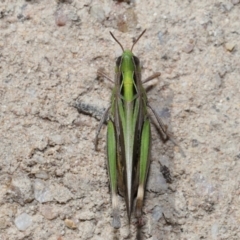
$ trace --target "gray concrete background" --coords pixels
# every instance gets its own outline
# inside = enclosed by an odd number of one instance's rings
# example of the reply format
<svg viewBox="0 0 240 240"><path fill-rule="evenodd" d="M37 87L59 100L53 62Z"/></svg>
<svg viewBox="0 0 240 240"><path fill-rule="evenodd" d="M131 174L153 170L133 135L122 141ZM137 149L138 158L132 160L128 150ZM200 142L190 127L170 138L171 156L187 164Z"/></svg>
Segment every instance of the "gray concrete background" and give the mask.
<svg viewBox="0 0 240 240"><path fill-rule="evenodd" d="M142 229L143 239L185 239L189 240L206 239L227 240L240 239L240 136L239 132L240 86L239 76L240 72L239 44L240 40L240 7L239 0L189 1L135 1L130 4L107 0L29 1L7 1L1 0L0 7L0 141L0 240L33 239L67 240L78 239L135 239L136 233L135 220L133 216L130 230L128 229L126 212L123 200L120 197L122 229L114 231L111 226L111 207L106 166L105 145L106 127L101 132L97 153L94 149L93 141L99 121L92 116L80 114L74 106L77 100L93 108L95 113L108 106L112 87L109 81L98 81L96 72L100 68L104 69L109 76L114 78L115 58L121 54L121 50L111 37L109 31L113 33L125 47L131 47L133 38L138 36L146 27L147 31L134 49L134 53L142 60L144 78L160 70L161 77L153 81L155 85L148 93L150 101L168 124L170 129L184 150L186 157L181 156L179 149L170 142L162 144L153 126L151 167L144 208L144 225ZM161 174L159 161L168 166L172 174L173 184L167 184ZM167 223L162 216L162 213L166 215Z"/></svg>

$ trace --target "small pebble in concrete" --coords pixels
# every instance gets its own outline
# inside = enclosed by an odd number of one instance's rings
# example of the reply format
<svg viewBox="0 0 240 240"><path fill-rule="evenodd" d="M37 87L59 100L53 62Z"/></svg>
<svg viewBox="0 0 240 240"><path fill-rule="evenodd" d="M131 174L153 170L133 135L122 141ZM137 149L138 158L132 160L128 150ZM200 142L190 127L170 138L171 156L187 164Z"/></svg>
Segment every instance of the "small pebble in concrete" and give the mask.
<svg viewBox="0 0 240 240"><path fill-rule="evenodd" d="M29 227L32 225L32 217L29 215L25 213L22 213L22 214L15 218L14 222L16 226L20 231L24 231Z"/></svg>
<svg viewBox="0 0 240 240"><path fill-rule="evenodd" d="M232 52L234 49L235 48L235 44L231 42L227 42L225 45L226 50L230 52Z"/></svg>
<svg viewBox="0 0 240 240"><path fill-rule="evenodd" d="M75 222L70 219L65 219L65 221L64 221L66 226L71 229L76 229L77 227Z"/></svg>
<svg viewBox="0 0 240 240"><path fill-rule="evenodd" d="M162 216L162 208L159 206L155 206L152 211L152 216L153 218L156 222L159 221L159 220Z"/></svg>

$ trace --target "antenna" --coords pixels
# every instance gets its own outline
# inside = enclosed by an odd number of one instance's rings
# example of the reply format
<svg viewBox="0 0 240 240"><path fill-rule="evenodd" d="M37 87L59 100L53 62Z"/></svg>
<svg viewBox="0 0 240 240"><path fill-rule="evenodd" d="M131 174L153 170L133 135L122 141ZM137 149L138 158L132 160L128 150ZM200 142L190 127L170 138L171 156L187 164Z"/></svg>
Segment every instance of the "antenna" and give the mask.
<svg viewBox="0 0 240 240"><path fill-rule="evenodd" d="M138 40L135 40L132 46L131 51L132 53L133 48L138 41L143 35L146 31L146 28L139 36L137 39Z"/></svg>
<svg viewBox="0 0 240 240"><path fill-rule="evenodd" d="M124 49L122 45L115 37L111 31L110 32L110 33L113 38L120 46L124 53Z"/></svg>

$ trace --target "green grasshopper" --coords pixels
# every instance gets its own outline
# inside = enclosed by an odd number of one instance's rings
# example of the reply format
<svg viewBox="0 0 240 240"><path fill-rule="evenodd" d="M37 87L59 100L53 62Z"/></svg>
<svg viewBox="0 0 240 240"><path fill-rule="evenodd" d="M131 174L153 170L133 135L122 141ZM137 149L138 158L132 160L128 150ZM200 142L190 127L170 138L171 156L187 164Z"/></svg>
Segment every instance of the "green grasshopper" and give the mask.
<svg viewBox="0 0 240 240"><path fill-rule="evenodd" d="M115 229L120 227L120 220L118 204L118 198L117 194L124 196L126 205L129 222L130 221L134 200L136 198L135 210L137 219L141 222L142 209L145 189L148 173L150 161L149 157L150 153L151 138L150 119L147 107L149 107L156 117L159 127L161 137L166 140L170 137L165 126L156 112L148 103L147 96L143 84L159 76L161 73L156 73L142 82L141 79L141 72L140 61L132 52L134 46L146 31L145 29L133 44L130 50L125 50L121 44L114 36L110 31L110 33L113 38L120 46L123 51L122 55L117 58L115 70L115 85L112 91L111 104L105 112L98 128L95 141L95 150L97 147L97 142L99 133L104 122L108 119L107 128L107 147L108 169L110 184L113 213L113 219L112 224ZM103 73L99 74L114 82Z"/></svg>

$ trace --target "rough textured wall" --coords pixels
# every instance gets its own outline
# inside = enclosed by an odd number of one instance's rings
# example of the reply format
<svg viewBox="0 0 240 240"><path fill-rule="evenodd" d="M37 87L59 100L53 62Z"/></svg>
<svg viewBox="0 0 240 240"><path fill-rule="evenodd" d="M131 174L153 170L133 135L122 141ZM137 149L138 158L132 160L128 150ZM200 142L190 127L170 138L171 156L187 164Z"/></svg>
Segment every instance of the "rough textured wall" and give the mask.
<svg viewBox="0 0 240 240"><path fill-rule="evenodd" d="M113 33L125 47L131 47L133 41L146 27L147 31L134 49L134 53L140 58L143 68L143 79L160 70L161 77L153 81L156 85L148 91L149 100L167 124L186 154L185 159L172 142L162 143L154 127L152 127L152 149L151 166L144 208L144 225L142 229L143 239L185 239L189 240L204 239L229 240L240 239L240 174L240 119L240 57L239 53L240 41L240 7L239 0L199 1L194 0L156 1L136 1L129 3L108 0L28 1L1 1L0 6L0 174L0 236L1 240L32 239L64 240L81 239L135 239L136 230L134 217L129 231L124 201L120 198L122 228L118 231L114 231L111 226L111 206L106 166L105 145L106 126L101 132L97 152L93 143L99 120L99 116L109 103L112 85L108 80L101 81L97 77L97 70L102 69L113 79L115 59L121 54L121 50L111 37L109 31ZM159 161L170 168L173 182L168 185L162 175ZM76 102L85 104L92 115L80 114L76 108Z"/></svg>

